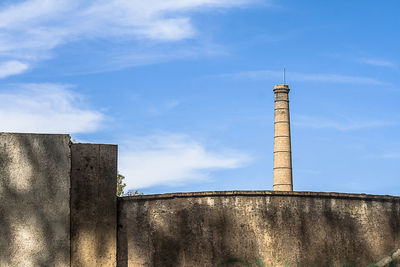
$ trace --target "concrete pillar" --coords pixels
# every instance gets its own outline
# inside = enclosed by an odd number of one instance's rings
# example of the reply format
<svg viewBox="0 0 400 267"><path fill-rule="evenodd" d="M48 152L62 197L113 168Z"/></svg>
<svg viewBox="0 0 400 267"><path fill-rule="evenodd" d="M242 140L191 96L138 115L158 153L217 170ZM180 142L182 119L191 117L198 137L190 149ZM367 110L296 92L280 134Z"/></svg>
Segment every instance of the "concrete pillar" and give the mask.
<svg viewBox="0 0 400 267"><path fill-rule="evenodd" d="M290 90L288 85L276 85L273 90L275 94L275 117L274 150L274 162L273 185L273 191L293 191L292 174L291 148L290 127L289 100L288 94Z"/></svg>
<svg viewBox="0 0 400 267"><path fill-rule="evenodd" d="M71 144L71 266L81 267L104 266L116 266L116 244L117 230L116 225L117 213L116 198L117 156L117 146L113 145L83 144Z"/></svg>

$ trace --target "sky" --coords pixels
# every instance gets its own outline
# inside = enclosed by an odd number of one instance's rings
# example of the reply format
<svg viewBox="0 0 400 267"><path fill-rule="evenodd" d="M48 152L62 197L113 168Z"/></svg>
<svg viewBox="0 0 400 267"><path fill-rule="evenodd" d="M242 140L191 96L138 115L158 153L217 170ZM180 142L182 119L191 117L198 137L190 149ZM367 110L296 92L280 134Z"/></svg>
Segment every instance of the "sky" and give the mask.
<svg viewBox="0 0 400 267"><path fill-rule="evenodd" d="M286 68L286 81L290 88L292 151L294 190L400 195L400 22L398 16L400 2L395 0L382 2L367 0L346 1L246 0L45 0L13 1L3 0L0 5L0 132L68 133L75 142L119 144L118 170L126 177L127 190L138 190L146 194L172 192L233 190L272 190L274 104L273 85L283 83L283 68Z"/></svg>

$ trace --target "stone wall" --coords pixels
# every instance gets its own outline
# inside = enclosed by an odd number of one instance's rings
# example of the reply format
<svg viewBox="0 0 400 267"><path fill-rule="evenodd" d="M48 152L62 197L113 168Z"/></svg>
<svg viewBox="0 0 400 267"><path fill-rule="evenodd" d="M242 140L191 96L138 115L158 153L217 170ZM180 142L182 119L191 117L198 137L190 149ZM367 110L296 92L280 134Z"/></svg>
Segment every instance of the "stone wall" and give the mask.
<svg viewBox="0 0 400 267"><path fill-rule="evenodd" d="M70 229L69 225L70 215L69 203L70 187L70 172L69 135L48 135L0 133L0 266L69 266L70 260Z"/></svg>
<svg viewBox="0 0 400 267"><path fill-rule="evenodd" d="M376 262L400 248L400 197L325 193L252 191L254 192L217 192L150 195L118 198L118 266L289 266L365 266Z"/></svg>
<svg viewBox="0 0 400 267"><path fill-rule="evenodd" d="M325 193L260 191L183 193L116 198L117 145L71 144L69 135L22 134L0 133L0 266L124 266L258 266L365 266L376 262L400 248L400 197Z"/></svg>
<svg viewBox="0 0 400 267"><path fill-rule="evenodd" d="M0 133L0 266L72 266L76 267L109 266L116 266L116 187L117 165L117 146L113 145L81 144L71 144L69 135L24 134L8 133Z"/></svg>

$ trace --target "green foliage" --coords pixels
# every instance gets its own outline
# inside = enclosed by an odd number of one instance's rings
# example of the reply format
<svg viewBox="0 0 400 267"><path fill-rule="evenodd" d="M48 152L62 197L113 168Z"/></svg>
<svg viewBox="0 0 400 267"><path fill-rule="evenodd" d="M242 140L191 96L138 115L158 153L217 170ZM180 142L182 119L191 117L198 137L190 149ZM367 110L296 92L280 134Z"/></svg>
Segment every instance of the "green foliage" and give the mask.
<svg viewBox="0 0 400 267"><path fill-rule="evenodd" d="M284 264L284 267L289 267L289 264L286 262L282 263ZM278 262L282 262L285 260L283 258L279 258L278 261Z"/></svg>
<svg viewBox="0 0 400 267"><path fill-rule="evenodd" d="M256 263L258 267L263 267L263 263L262 262L259 258L255 258Z"/></svg>
<svg viewBox="0 0 400 267"><path fill-rule="evenodd" d="M251 267L251 264L244 260L237 258L230 258L222 262L218 265L218 267L227 266L231 265L229 264L240 263L242 265L249 267Z"/></svg>
<svg viewBox="0 0 400 267"><path fill-rule="evenodd" d="M125 178L126 177L119 173L117 175L117 196L122 196L124 193L124 189L126 186L126 185L123 181Z"/></svg>
<svg viewBox="0 0 400 267"><path fill-rule="evenodd" d="M388 267L395 267L396 266L394 261L393 261L389 263ZM377 265L373 265L375 264L366 266L367 267L380 267Z"/></svg>
<svg viewBox="0 0 400 267"><path fill-rule="evenodd" d="M134 196L143 195L143 193L142 193L137 190L130 190L126 193L124 193L124 188L126 187L126 183L124 183L125 176L119 173L117 175L117 196Z"/></svg>
<svg viewBox="0 0 400 267"><path fill-rule="evenodd" d="M139 190L130 190L125 194L123 195L126 196L134 196L143 195L143 193L138 191Z"/></svg>

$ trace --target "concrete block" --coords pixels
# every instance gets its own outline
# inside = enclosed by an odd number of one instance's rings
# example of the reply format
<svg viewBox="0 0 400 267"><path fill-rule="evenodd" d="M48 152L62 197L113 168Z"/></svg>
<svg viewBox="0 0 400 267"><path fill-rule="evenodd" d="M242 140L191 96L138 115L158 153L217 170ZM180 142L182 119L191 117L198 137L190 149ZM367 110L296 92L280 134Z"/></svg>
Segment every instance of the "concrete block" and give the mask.
<svg viewBox="0 0 400 267"><path fill-rule="evenodd" d="M79 144L72 144L71 149L72 157L71 180L71 266L81 267L90 266L116 266L116 226L117 222L116 191L117 163L117 145Z"/></svg>
<svg viewBox="0 0 400 267"><path fill-rule="evenodd" d="M0 133L0 266L70 266L70 224L69 217L70 213L69 206L70 182L70 151L69 147L70 137L65 135L31 134Z"/></svg>

